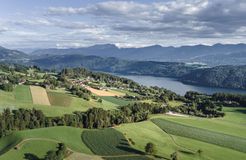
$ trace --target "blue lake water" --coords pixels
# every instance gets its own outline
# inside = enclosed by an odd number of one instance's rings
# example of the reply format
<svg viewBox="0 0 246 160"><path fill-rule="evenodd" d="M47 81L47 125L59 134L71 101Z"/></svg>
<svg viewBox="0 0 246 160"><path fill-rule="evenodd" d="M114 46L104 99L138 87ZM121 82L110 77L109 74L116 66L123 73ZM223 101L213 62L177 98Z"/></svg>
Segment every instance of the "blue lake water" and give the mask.
<svg viewBox="0 0 246 160"><path fill-rule="evenodd" d="M197 86L188 84L185 84L172 78L160 77L147 76L129 75L118 75L135 81L139 83L140 84L148 86L156 86L165 88L174 92L178 94L183 95L188 91L194 91L202 93L211 94L218 92L234 93L245 94L246 94L246 90L229 89L212 87Z"/></svg>

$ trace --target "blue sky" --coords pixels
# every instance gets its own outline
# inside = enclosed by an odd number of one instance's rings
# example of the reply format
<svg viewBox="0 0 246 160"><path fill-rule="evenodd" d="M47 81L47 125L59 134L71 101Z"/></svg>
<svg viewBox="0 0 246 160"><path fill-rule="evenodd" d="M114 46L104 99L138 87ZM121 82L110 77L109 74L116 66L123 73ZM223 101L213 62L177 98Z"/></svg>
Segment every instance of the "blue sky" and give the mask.
<svg viewBox="0 0 246 160"><path fill-rule="evenodd" d="M171 0L149 0L127 1L79 0L0 0L0 45L9 48L55 48L80 47L98 44L113 43L120 47L140 47L150 45L159 44L165 46L175 46L201 44L206 44L211 45L217 43L243 43L246 39L246 0Z"/></svg>

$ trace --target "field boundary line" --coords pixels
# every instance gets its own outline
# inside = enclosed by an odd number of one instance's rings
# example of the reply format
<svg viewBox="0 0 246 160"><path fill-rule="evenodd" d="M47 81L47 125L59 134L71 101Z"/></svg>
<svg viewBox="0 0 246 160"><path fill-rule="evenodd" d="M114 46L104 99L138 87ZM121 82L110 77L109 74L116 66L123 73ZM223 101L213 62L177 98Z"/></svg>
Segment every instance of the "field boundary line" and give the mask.
<svg viewBox="0 0 246 160"><path fill-rule="evenodd" d="M193 150L185 147L181 145L176 142L173 136L163 129L161 129L158 125L151 121L151 122L163 131L169 136L175 145L179 147L190 151L195 154L197 152Z"/></svg>

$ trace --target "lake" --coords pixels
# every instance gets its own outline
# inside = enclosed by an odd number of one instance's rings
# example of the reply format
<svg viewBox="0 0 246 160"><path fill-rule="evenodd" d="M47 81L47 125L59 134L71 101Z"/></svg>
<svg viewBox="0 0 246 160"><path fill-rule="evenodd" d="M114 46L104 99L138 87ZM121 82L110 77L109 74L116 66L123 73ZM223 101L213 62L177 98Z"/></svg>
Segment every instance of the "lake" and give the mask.
<svg viewBox="0 0 246 160"><path fill-rule="evenodd" d="M188 84L185 84L172 78L160 77L147 76L129 75L118 75L135 81L139 83L140 84L148 86L156 86L165 88L174 92L178 94L183 95L188 91L194 91L202 93L211 94L218 92L234 93L245 94L246 94L246 90L229 89L212 87L197 86Z"/></svg>

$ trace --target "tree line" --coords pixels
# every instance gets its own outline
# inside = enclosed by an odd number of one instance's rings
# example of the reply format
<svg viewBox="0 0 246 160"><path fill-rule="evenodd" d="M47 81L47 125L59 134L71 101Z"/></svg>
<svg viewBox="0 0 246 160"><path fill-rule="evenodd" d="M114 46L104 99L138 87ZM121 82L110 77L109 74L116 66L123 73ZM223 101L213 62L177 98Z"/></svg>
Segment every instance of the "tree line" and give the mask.
<svg viewBox="0 0 246 160"><path fill-rule="evenodd" d="M0 137L6 136L15 130L20 130L40 128L46 127L59 126L68 126L84 128L103 128L110 127L124 123L137 122L147 120L149 114L161 113L165 113L168 109L163 106L154 105L146 103L137 103L121 107L117 110L104 110L101 108L92 108L84 112L77 111L72 114L66 114L62 116L56 117L49 117L45 116L41 110L31 109L25 109L21 108L17 110L4 109L4 111L0 115Z"/></svg>

